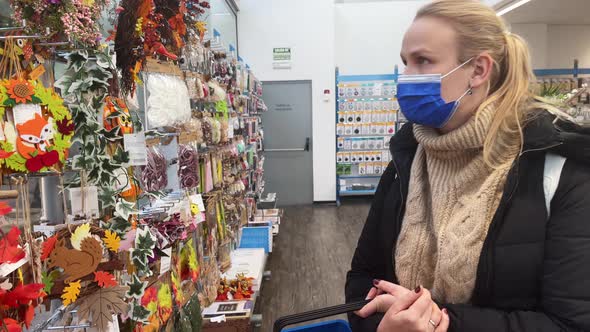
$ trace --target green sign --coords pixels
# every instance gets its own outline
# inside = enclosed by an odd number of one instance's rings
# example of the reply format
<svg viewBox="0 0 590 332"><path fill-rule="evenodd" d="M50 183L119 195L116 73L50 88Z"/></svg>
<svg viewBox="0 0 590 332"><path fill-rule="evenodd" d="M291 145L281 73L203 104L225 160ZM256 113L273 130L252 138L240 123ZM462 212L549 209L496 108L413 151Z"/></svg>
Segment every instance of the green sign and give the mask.
<svg viewBox="0 0 590 332"><path fill-rule="evenodd" d="M273 48L273 61L291 61L291 48Z"/></svg>

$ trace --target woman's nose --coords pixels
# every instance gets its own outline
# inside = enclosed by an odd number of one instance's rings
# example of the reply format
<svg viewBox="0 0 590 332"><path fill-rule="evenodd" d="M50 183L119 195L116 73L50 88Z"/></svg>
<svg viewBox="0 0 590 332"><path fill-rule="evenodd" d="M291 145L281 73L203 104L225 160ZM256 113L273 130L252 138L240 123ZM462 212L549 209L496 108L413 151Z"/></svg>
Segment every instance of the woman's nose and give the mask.
<svg viewBox="0 0 590 332"><path fill-rule="evenodd" d="M418 74L418 71L417 71L410 66L406 66L403 70L402 74L405 75L413 75Z"/></svg>

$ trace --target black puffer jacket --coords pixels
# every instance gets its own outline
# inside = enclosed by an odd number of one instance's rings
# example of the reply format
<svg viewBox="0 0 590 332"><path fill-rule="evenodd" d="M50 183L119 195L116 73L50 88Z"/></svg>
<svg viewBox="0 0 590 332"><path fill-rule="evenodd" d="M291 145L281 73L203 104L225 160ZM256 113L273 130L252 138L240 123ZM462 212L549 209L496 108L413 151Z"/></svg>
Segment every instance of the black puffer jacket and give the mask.
<svg viewBox="0 0 590 332"><path fill-rule="evenodd" d="M451 317L450 331L487 331L491 332L514 331L590 331L590 128L584 128L561 121L554 124L554 117L545 112L526 126L524 151L515 162L508 175L502 199L492 222L480 256L474 293L470 304L451 304L439 303L441 307L447 308ZM394 158L382 177L347 276L346 289L347 302L363 300L372 286L373 278L397 283L393 254L403 219L411 166L417 146L411 125L406 125L391 139L390 148ZM567 157L558 187L551 205L551 218L547 220L543 183L545 153L550 151ZM350 313L349 318L354 332L374 332L383 315L377 314L364 320Z"/></svg>

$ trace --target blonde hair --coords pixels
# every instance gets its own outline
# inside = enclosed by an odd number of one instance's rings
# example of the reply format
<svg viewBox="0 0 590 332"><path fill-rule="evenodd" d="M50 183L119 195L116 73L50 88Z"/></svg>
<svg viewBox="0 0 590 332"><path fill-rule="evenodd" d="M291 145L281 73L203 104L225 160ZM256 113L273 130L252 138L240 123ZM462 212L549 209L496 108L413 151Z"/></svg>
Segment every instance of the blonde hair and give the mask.
<svg viewBox="0 0 590 332"><path fill-rule="evenodd" d="M421 8L416 15L416 19L423 17L432 17L439 18L451 24L457 34L457 40L459 52L459 64L486 51L495 62L488 86L488 96L478 109L476 115L481 110L489 106L496 108L496 112L484 142L484 160L490 167L496 167L511 161L523 147L523 123L539 105L534 99L531 83L536 81L532 69L528 46L520 36L509 32L503 20L497 16L493 9L477 1L469 0L437 0Z"/></svg>

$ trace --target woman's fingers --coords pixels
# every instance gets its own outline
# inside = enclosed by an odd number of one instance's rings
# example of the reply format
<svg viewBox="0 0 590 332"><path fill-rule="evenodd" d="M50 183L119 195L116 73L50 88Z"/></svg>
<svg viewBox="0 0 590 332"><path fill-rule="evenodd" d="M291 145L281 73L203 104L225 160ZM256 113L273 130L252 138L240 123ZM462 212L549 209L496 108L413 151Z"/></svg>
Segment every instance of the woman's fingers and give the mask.
<svg viewBox="0 0 590 332"><path fill-rule="evenodd" d="M407 309L407 313L410 317L414 317L416 320L424 322L424 326L428 323L431 318L432 314L432 304L433 302L431 298L430 292L426 289L422 287L419 298ZM435 323L438 323L438 320L436 320Z"/></svg>
<svg viewBox="0 0 590 332"><path fill-rule="evenodd" d="M439 324L435 330L435 332L447 332L448 329L450 325L450 318L446 309L443 309L442 312L442 318Z"/></svg>
<svg viewBox="0 0 590 332"><path fill-rule="evenodd" d="M430 316L427 320L432 320L436 326L439 326L442 321L443 317L443 313L442 312L436 303L432 302L431 301L431 306L432 308ZM435 326L430 325L430 330L434 330Z"/></svg>
<svg viewBox="0 0 590 332"><path fill-rule="evenodd" d="M377 296L378 289L374 287L373 286L367 295L365 300L371 300Z"/></svg>
<svg viewBox="0 0 590 332"><path fill-rule="evenodd" d="M380 292L377 288L373 287L372 287L368 293L365 299L366 300L373 300ZM359 312L358 310L354 312L357 315L359 315L360 310Z"/></svg>
<svg viewBox="0 0 590 332"><path fill-rule="evenodd" d="M381 312L387 312L389 308L394 304L395 298L388 294L384 294L376 297L370 302L366 305L360 310L355 313L362 318L366 318L376 313Z"/></svg>
<svg viewBox="0 0 590 332"><path fill-rule="evenodd" d="M395 297L395 300L387 312L387 315L392 316L411 307L422 294L423 290L422 286L418 286L414 291L409 292L404 295L400 297Z"/></svg>
<svg viewBox="0 0 590 332"><path fill-rule="evenodd" d="M385 293L391 294L391 295L400 297L411 292L411 290L409 290L402 286L389 282L381 280L374 280L374 286Z"/></svg>

